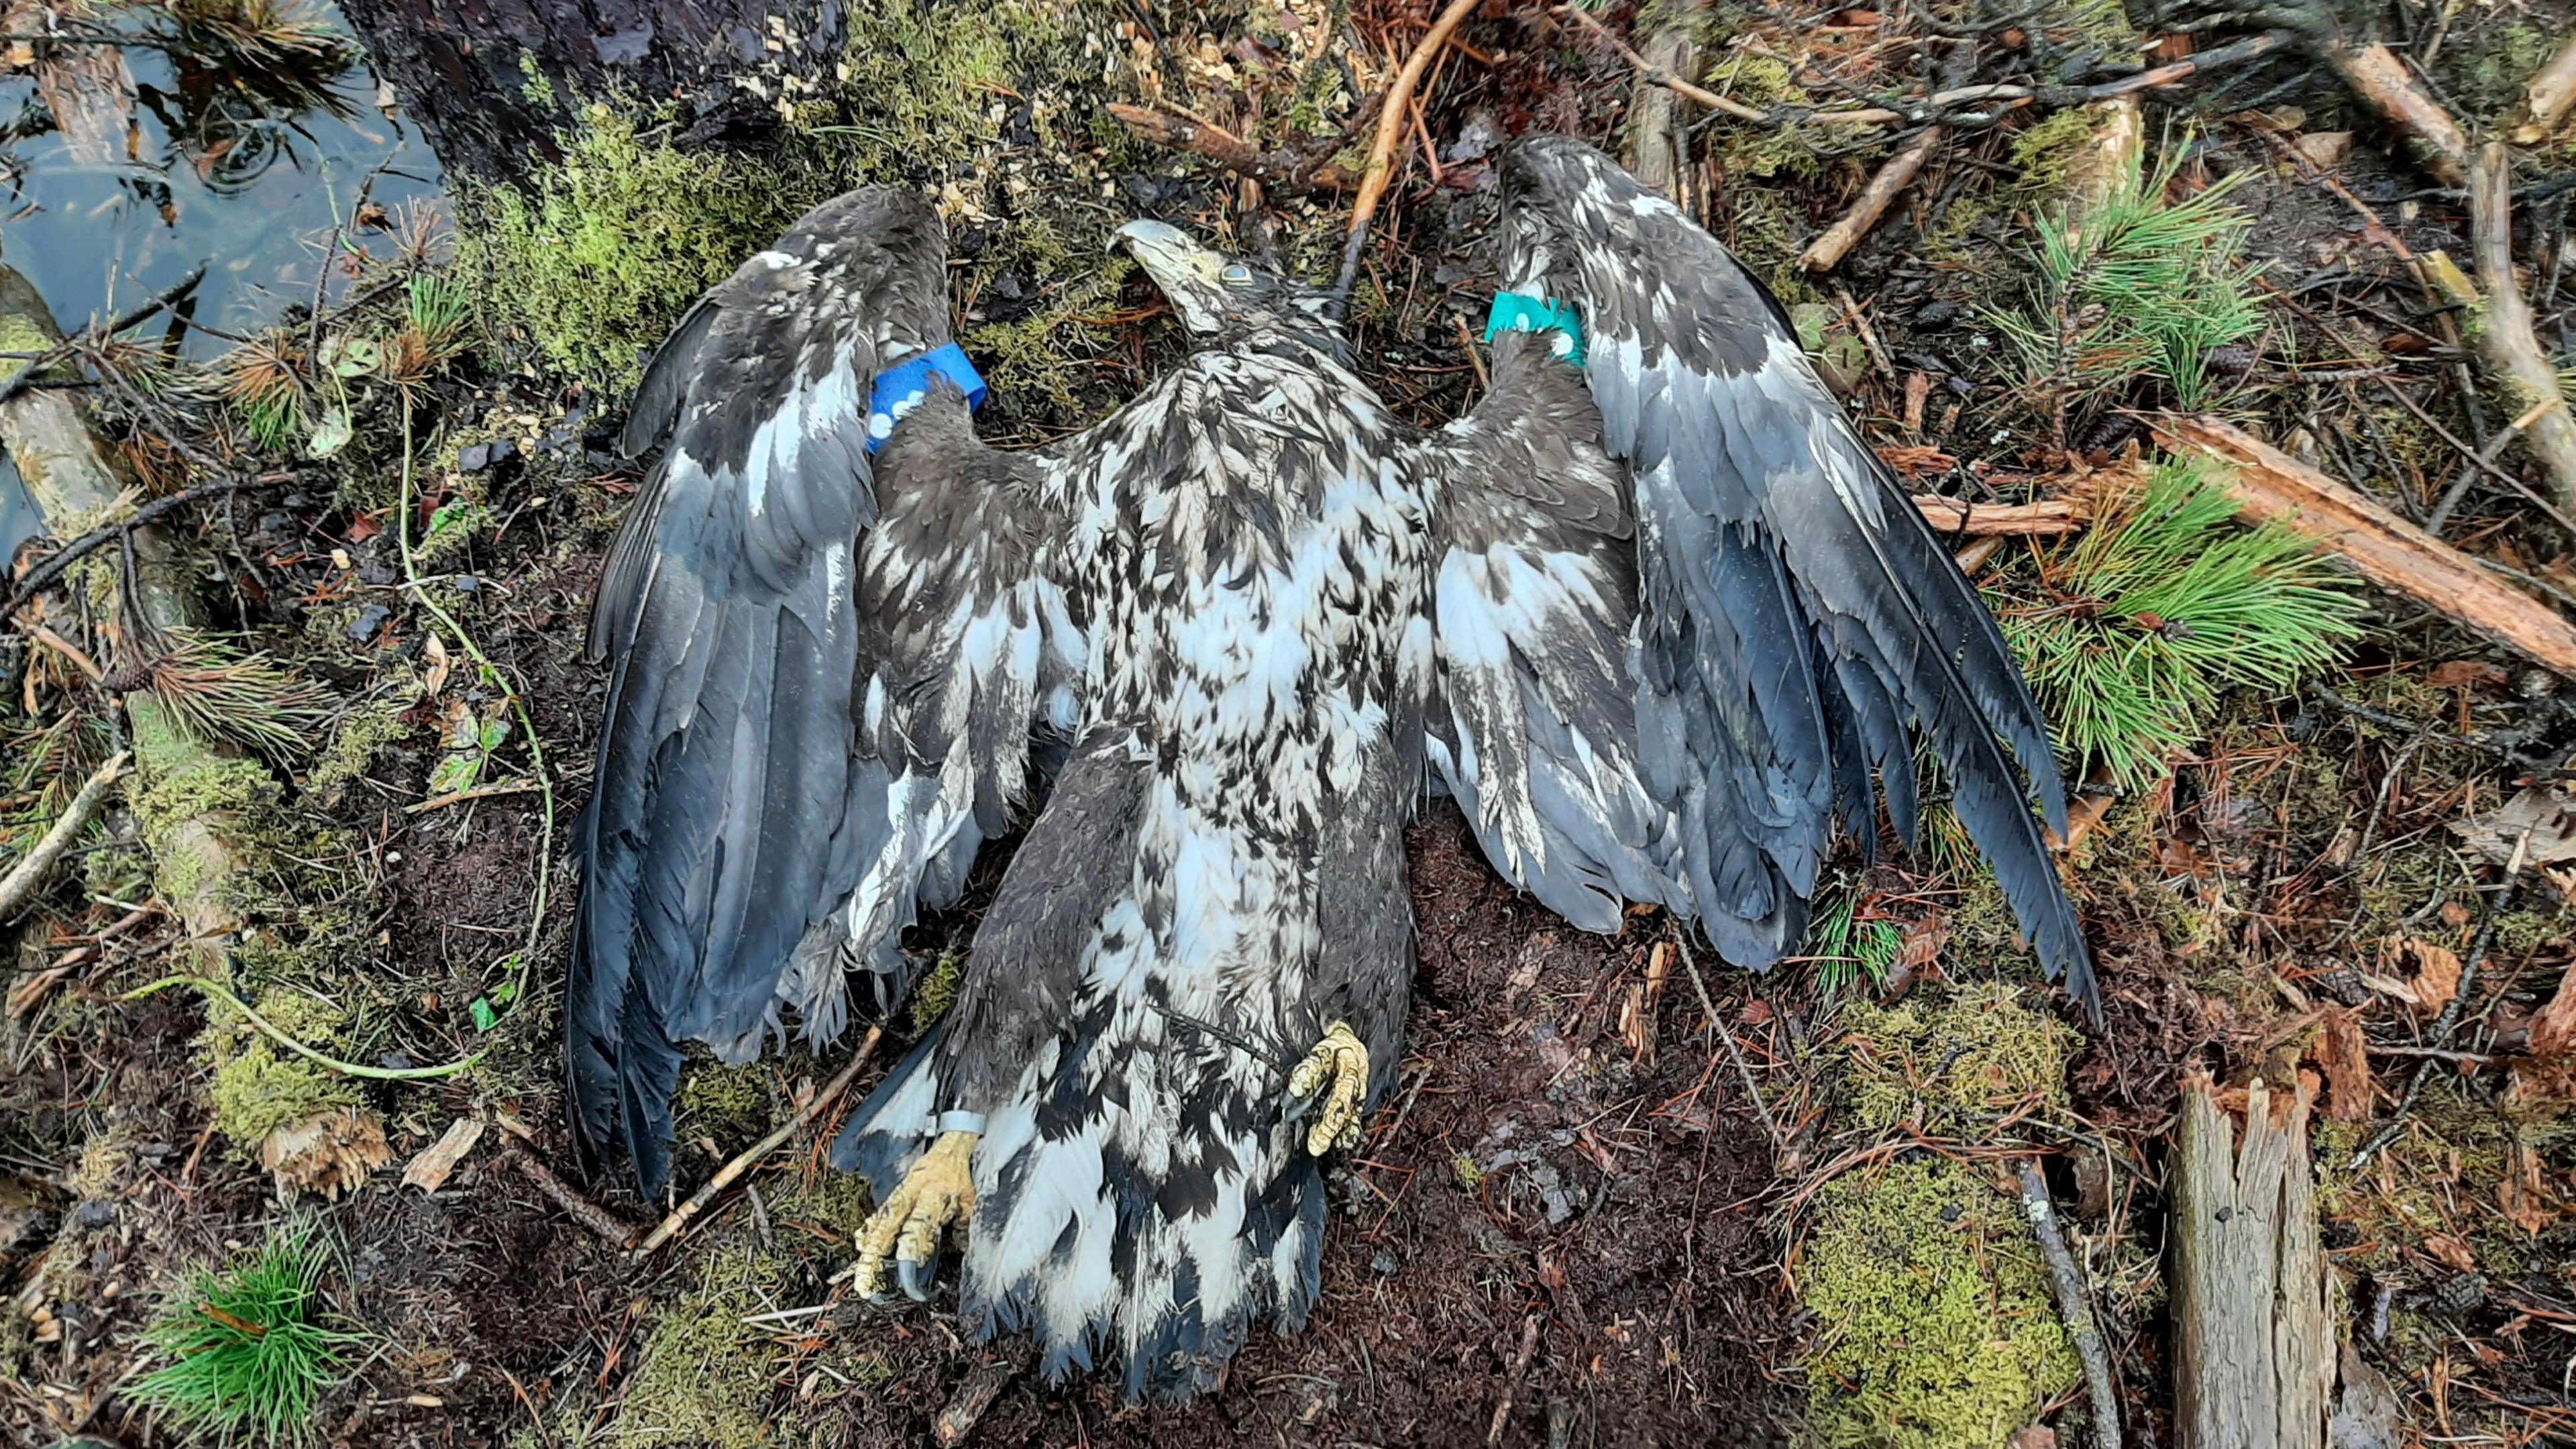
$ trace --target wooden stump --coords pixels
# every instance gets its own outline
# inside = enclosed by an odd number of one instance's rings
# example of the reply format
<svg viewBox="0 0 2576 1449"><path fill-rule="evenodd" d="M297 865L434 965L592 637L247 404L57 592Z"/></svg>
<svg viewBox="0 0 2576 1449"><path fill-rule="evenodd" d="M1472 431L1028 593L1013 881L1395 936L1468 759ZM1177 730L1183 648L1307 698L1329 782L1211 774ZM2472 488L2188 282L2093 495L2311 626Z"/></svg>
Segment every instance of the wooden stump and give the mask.
<svg viewBox="0 0 2576 1449"><path fill-rule="evenodd" d="M2172 1197L2173 1309L2178 1444L2184 1449L2324 1449L2335 1370L2335 1340L2329 1312L2331 1285L2319 1240L2308 1145L2308 1125L2317 1079L2304 1073L2286 1101L2259 1080L2242 1094L2245 1119L2241 1146L2222 1098L2237 1097L2198 1073L2186 1082Z"/></svg>

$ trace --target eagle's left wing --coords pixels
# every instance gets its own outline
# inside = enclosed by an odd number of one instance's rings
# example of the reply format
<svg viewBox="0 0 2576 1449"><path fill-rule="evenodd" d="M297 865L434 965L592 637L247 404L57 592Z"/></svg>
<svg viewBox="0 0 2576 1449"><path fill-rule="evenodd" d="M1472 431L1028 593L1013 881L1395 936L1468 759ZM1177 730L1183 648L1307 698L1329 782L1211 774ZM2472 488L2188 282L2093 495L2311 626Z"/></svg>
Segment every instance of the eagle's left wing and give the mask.
<svg viewBox="0 0 2576 1449"><path fill-rule="evenodd" d="M1588 354L1580 371L1505 336L1491 398L1429 445L1424 468L1447 543L1435 604L1441 692L1433 707L1433 761L1468 807L1494 865L1580 926L1615 927L1618 898L1659 902L1697 920L1729 960L1759 969L1794 948L1838 817L1874 843L1880 802L1909 839L1917 806L1912 737L1919 730L1943 764L1958 817L1987 856L2046 969L2090 1005L2098 1002L2088 955L2029 797L2062 827L2065 801L2044 727L1995 624L1928 526L1817 380L1771 300L1710 235L1587 145L1543 136L1516 143L1502 163L1514 304L1551 327L1576 317Z"/></svg>

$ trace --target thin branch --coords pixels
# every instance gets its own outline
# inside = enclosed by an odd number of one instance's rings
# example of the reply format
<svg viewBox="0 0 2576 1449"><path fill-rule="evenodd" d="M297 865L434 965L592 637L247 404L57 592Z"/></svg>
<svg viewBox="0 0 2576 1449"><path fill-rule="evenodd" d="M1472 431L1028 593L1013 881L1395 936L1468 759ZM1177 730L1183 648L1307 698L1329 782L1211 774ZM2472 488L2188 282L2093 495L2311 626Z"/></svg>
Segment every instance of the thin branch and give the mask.
<svg viewBox="0 0 2576 1449"><path fill-rule="evenodd" d="M1817 237L1800 257L1800 265L1809 272L1825 272L1835 267L1876 224L1939 148L1943 130L1938 126L1926 128L1918 139L1889 159L1866 186L1847 213Z"/></svg>
<svg viewBox="0 0 2576 1449"><path fill-rule="evenodd" d="M0 879L0 920L5 920L32 894L41 878L62 856L101 805L108 790L121 775L131 756L121 750L91 775L56 822L37 843L29 855Z"/></svg>
<svg viewBox="0 0 2576 1449"><path fill-rule="evenodd" d="M121 521L96 528L29 569L17 589L0 608L0 620L8 620L52 584L72 564L88 554L187 504L225 495L243 488L295 481L301 474L285 472L227 479L223 481L199 485L148 503Z"/></svg>
<svg viewBox="0 0 2576 1449"><path fill-rule="evenodd" d="M730 1161L646 1236L633 1250L639 1256L650 1254L682 1232L722 1190L749 1171L752 1166L811 1122L823 1109L842 1095L869 1061L882 1036L883 1027L872 1027L847 1066L815 1095L795 1117Z"/></svg>
<svg viewBox="0 0 2576 1449"><path fill-rule="evenodd" d="M2471 162L2471 248L2478 279L2474 284L2440 251L2422 258L2424 276L2449 302L2474 311L2484 325L2471 329L2471 344L2517 410L2512 426L2523 433L2525 445L2548 473L2562 526L2576 513L2576 422L2565 402L2556 366L2536 335L2534 314L2513 270L2509 150L2504 142L2491 142L2482 147Z"/></svg>
<svg viewBox="0 0 2576 1449"><path fill-rule="evenodd" d="M2120 1411L2105 1347L2087 1300L2082 1274L2066 1242L2044 1180L2032 1158L2023 1158L2017 1164L2024 1210L2042 1246L2059 1309L2077 1349L2094 1409L2095 1442L2105 1449L2121 1449Z"/></svg>
<svg viewBox="0 0 2576 1449"><path fill-rule="evenodd" d="M1346 309L1358 272L1371 221L1393 179L1395 157L1400 147L1409 103L1432 59L1443 50L1451 36L1483 0L1451 0L1408 58L1381 103L1376 134L1367 165L1361 176L1336 288L1337 306Z"/></svg>
<svg viewBox="0 0 2576 1449"><path fill-rule="evenodd" d="M625 1249L633 1246L638 1230L569 1186L542 1162L517 1145L503 1150L502 1158L517 1167L541 1192L580 1224L615 1247Z"/></svg>

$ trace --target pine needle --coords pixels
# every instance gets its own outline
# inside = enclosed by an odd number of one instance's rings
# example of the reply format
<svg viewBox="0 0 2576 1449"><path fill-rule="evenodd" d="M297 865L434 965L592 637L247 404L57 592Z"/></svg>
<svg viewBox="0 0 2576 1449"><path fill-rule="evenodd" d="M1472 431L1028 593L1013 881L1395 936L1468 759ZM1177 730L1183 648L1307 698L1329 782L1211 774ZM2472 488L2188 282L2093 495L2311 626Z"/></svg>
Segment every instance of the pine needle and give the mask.
<svg viewBox="0 0 2576 1449"><path fill-rule="evenodd" d="M274 1446L306 1443L313 1439L312 1415L323 1393L343 1375L349 1349L367 1336L319 1323L317 1284L325 1256L310 1229L291 1227L274 1232L250 1260L225 1271L197 1274L171 1297L143 1336L148 1346L173 1360L136 1383L134 1392L187 1440L209 1435L226 1444L253 1442Z"/></svg>
<svg viewBox="0 0 2576 1449"><path fill-rule="evenodd" d="M2153 781L2174 755L2200 740L2221 694L2232 687L2290 690L2302 676L2332 661L2357 631L2359 599L2347 581L2303 538L2276 526L2236 529L2233 504L2207 475L2208 463L2191 460L2157 464L2142 481L2104 498L2094 527L2059 558L2043 562L2044 599L2001 597L1992 600L2063 753L2074 760L2080 778L2099 770L2131 789Z"/></svg>
<svg viewBox="0 0 2576 1449"><path fill-rule="evenodd" d="M2022 362L2029 383L2049 394L2061 421L2069 401L2097 394L2147 374L2163 378L2176 404L2187 410L2205 409L2225 391L2214 355L2260 334L2265 318L2253 284L2264 268L2242 256L2252 218L2226 198L2243 176L2229 177L2177 203L2165 200L2179 160L2169 160L2149 174L2133 156L2119 184L2080 212L2062 209L2042 223L2028 308L1990 315Z"/></svg>

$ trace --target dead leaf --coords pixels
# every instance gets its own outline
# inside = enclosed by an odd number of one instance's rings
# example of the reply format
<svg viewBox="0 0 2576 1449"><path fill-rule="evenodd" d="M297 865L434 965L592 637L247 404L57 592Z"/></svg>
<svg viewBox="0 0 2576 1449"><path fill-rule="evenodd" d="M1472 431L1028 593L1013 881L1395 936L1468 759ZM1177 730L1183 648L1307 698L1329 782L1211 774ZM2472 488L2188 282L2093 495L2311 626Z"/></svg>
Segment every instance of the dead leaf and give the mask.
<svg viewBox="0 0 2576 1449"><path fill-rule="evenodd" d="M2576 1045L2576 969L2564 973L2553 998L2531 1019L2528 1030L2528 1052L2535 1057L2560 1055Z"/></svg>
<svg viewBox="0 0 2576 1449"><path fill-rule="evenodd" d="M2106 794L2080 796L2072 805L2069 812L2069 825L2063 848L2069 852L2078 847L2092 830L2096 828L2116 798Z"/></svg>
<svg viewBox="0 0 2576 1449"><path fill-rule="evenodd" d="M1619 1028L1623 1042L1636 1062L1641 1066L1652 1065L1655 1048L1654 1022L1646 985L1632 981L1627 988L1620 1015Z"/></svg>
<svg viewBox="0 0 2576 1449"><path fill-rule="evenodd" d="M2501 689L2511 682L2509 674L2497 666L2477 660L2452 660L2438 665L2428 672L2426 682L2436 688L2476 688Z"/></svg>
<svg viewBox="0 0 2576 1449"><path fill-rule="evenodd" d="M2303 133L2292 141L2292 147L2308 162L2321 170L2330 169L2341 164L2350 154L2353 138L2349 131Z"/></svg>
<svg viewBox="0 0 2576 1449"><path fill-rule="evenodd" d="M2476 1266L2474 1256L2466 1244L2456 1237L2447 1234L2433 1233L2425 1237L2423 1245L2427 1253L2445 1265L2459 1272L2474 1272Z"/></svg>
<svg viewBox="0 0 2576 1449"><path fill-rule="evenodd" d="M2512 1150L2518 1170L2505 1174L2498 1186L2499 1203L2506 1216L2528 1236L2537 1236L2555 1215L2550 1205L2540 1155L2536 1149L2528 1145L2518 1145Z"/></svg>
<svg viewBox="0 0 2576 1449"><path fill-rule="evenodd" d="M2475 850L2497 864L2563 864L2576 859L2576 803L2559 791L2533 787L2524 789L2495 811L2454 823L2451 828Z"/></svg>
<svg viewBox="0 0 2576 1449"><path fill-rule="evenodd" d="M2058 1449L2059 1437L2053 1428L2035 1424L2016 1430L2008 1441L2007 1449Z"/></svg>
<svg viewBox="0 0 2576 1449"><path fill-rule="evenodd" d="M2417 964L2413 993L2418 1003L2427 1010L2438 1012L2449 1005L2458 992L2463 973L2463 966L2458 956L2446 948L2415 938L2409 938L2405 945Z"/></svg>
<svg viewBox="0 0 2576 1449"><path fill-rule="evenodd" d="M416 1155L406 1167L402 1180L404 1185L420 1188L425 1194L438 1191L477 1142L484 1131L484 1123L479 1119L468 1117L457 1120L435 1144Z"/></svg>
<svg viewBox="0 0 2576 1449"><path fill-rule="evenodd" d="M428 632L425 649L430 661L430 667L424 683L424 696L434 700L440 695L452 672L452 661L438 633L434 630Z"/></svg>
<svg viewBox="0 0 2576 1449"><path fill-rule="evenodd" d="M2331 1121L2349 1123L2367 1120L2374 1104L2374 1088L2365 1045L2357 1014L2348 1008L2328 1004L2321 1012L2322 1029L2314 1056L2329 1085L2328 1117Z"/></svg>
<svg viewBox="0 0 2576 1449"><path fill-rule="evenodd" d="M261 1144L260 1155L282 1194L291 1199L299 1190L317 1191L334 1198L360 1185L372 1171L389 1163L392 1155L381 1121L374 1113L349 1108L322 1113L302 1124L274 1129Z"/></svg>

